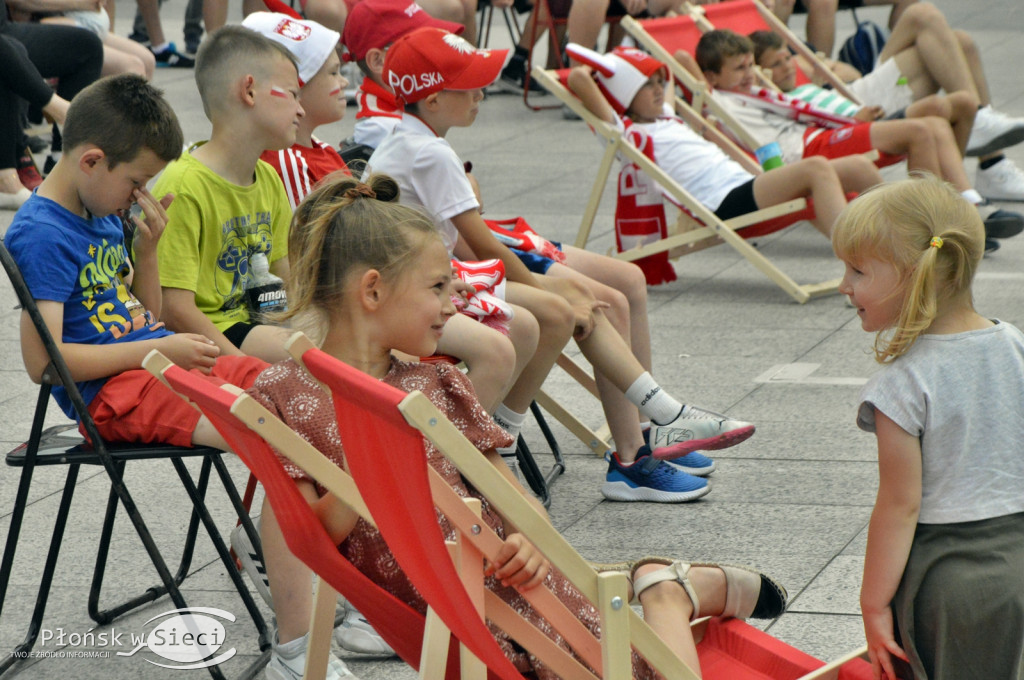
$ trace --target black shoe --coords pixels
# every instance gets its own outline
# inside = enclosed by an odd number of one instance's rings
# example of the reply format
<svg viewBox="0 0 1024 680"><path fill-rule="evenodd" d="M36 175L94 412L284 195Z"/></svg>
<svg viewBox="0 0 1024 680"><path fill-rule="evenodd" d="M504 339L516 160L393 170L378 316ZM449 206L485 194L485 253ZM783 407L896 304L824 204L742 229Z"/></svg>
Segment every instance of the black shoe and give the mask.
<svg viewBox="0 0 1024 680"><path fill-rule="evenodd" d="M514 56L509 62L507 66L503 69L499 78L495 83L501 91L513 94L521 94L524 90L524 81L526 77L525 60ZM547 90L536 81L531 78L528 84L529 93L540 96L547 94Z"/></svg>
<svg viewBox="0 0 1024 680"><path fill-rule="evenodd" d="M994 239L990 238L985 238L984 257L996 251L1000 248L1000 243Z"/></svg>
<svg viewBox="0 0 1024 680"><path fill-rule="evenodd" d="M194 58L199 48L202 38L201 32L199 35L191 35L185 36L186 55Z"/></svg>
<svg viewBox="0 0 1024 680"><path fill-rule="evenodd" d="M147 46L151 43L148 36L145 32L134 31L128 35L128 38L133 41Z"/></svg>
<svg viewBox="0 0 1024 680"><path fill-rule="evenodd" d="M1024 231L1024 216L1018 213L996 208L987 203L977 205L984 222L987 237L999 239L1012 237Z"/></svg>
<svg viewBox="0 0 1024 680"><path fill-rule="evenodd" d="M193 68L195 64L195 60L178 52L174 43L170 43L167 48L159 52L153 51L157 67L182 68Z"/></svg>

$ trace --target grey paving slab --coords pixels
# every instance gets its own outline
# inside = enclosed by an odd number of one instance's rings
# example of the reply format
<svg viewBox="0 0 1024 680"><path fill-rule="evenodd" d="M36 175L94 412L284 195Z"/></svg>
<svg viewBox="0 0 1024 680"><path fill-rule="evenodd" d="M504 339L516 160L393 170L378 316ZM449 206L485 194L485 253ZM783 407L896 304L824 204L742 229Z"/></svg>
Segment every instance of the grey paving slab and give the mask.
<svg viewBox="0 0 1024 680"><path fill-rule="evenodd" d="M789 590L794 606L777 621L757 624L782 640L824 660L864 644L857 603L868 521L877 481L874 440L854 425L859 388L848 379L866 379L878 368L870 353L872 338L861 330L856 315L837 296L797 305L731 249L720 246L676 262L678 281L648 290L655 376L681 398L756 422L759 431L747 444L715 454L720 469L711 477L713 491L701 501L682 505L639 505L605 502L599 492L606 465L557 423L551 423L567 459L567 473L554 485L551 520L587 558L614 561L647 553L749 564L775 575ZM547 236L573 244L602 149L582 123L564 121L559 111L528 112L516 97L489 95L473 128L453 130L449 138L456 151L474 162L489 218L522 215ZM977 42L997 109L1024 116L1024 90L1014 66L1024 61L1024 7L1019 0L935 0L954 26L969 31ZM83 469L44 626L82 632L90 629L85 600L108 483L97 469ZM63 479L62 470L39 470L33 483L10 589L0 620L0 647L10 650L23 632ZM18 353L19 316L13 291L0 281L0 444L9 449L27 435L37 389L25 376ZM238 619L225 628L238 655L224 666L230 678L255 657L256 647L250 624L208 538L201 534L184 594L190 605L224 608ZM130 465L127 482L167 557L176 556L190 508L174 471L166 464ZM983 313L1023 326L1024 239L1012 239L982 264L975 288L976 303ZM799 282L821 281L841 274L827 241L806 222L756 241L756 247ZM146 662L142 652L131 658L39 658L19 667L16 678L148 678L203 677L204 672L161 669ZM156 580L123 513L116 523L105 598L142 591ZM173 102L188 140L206 139L210 133L189 70L158 70L155 80ZM558 370L545 386L595 428L604 421L598 403ZM361 680L410 679L416 674L403 663L343 656ZM608 180L588 247L602 253L613 246L614 177ZM165 598L115 622L114 626L144 633L147 619L171 608ZM0 475L0 521L7 528L19 472L10 468ZM814 365L803 382L759 382L768 371L796 363ZM216 482L211 488L212 510L225 537L235 520ZM162 13L169 38L179 40L184 0L167 0ZM335 144L353 132L354 108L344 120L319 130L320 138ZM551 458L535 424L528 422L524 434L544 468ZM118 5L117 32L127 34L134 3L123 0ZM887 8L864 8L860 16L884 23ZM840 39L853 29L848 11L837 19ZM235 459L228 461L237 484L244 485L245 471ZM903 165L885 169L886 178L901 177L907 169ZM11 213L0 211L0 234L10 225ZM1024 145L1007 154L1024 166ZM232 0L229 15L237 22L241 3ZM968 159L964 166L973 178L977 162ZM51 422L61 422L61 413L51 406ZM792 21L799 32L804 17Z"/></svg>

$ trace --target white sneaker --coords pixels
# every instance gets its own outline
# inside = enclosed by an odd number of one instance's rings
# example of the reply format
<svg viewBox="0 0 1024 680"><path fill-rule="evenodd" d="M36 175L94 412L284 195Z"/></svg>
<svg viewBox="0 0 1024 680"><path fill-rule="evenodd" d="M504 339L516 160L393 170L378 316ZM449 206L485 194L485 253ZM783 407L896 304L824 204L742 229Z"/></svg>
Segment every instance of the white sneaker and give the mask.
<svg viewBox="0 0 1024 680"><path fill-rule="evenodd" d="M346 604L346 611L342 624L336 627L334 631L334 637L338 644L347 651L377 656L396 656L395 652L367 621L363 615L350 604Z"/></svg>
<svg viewBox="0 0 1024 680"><path fill-rule="evenodd" d="M976 174L975 189L978 193L987 199L1009 201L1024 201L1024 173L1010 158L1004 158L984 171L979 167Z"/></svg>
<svg viewBox="0 0 1024 680"><path fill-rule="evenodd" d="M978 110L966 150L965 156L984 156L1024 141L1024 119L1014 118L993 110L989 105Z"/></svg>
<svg viewBox="0 0 1024 680"><path fill-rule="evenodd" d="M672 422L662 425L652 422L650 433L650 445L653 457L661 460L676 458L696 450L716 450L729 447L744 441L754 433L756 427L749 423L732 420L725 416L687 404Z"/></svg>
<svg viewBox="0 0 1024 680"><path fill-rule="evenodd" d="M265 668L265 680L302 680L306 662L306 652L309 634L283 645L278 645L276 638L270 660ZM348 668L344 662L329 651L327 670L325 680L360 680Z"/></svg>
<svg viewBox="0 0 1024 680"><path fill-rule="evenodd" d="M273 609L273 602L265 567L263 563L262 556L254 547L242 525L238 525L232 532L230 536L230 545L238 559L244 571L249 578L258 593L270 608ZM260 532L261 518L257 518L252 521L257 534Z"/></svg>

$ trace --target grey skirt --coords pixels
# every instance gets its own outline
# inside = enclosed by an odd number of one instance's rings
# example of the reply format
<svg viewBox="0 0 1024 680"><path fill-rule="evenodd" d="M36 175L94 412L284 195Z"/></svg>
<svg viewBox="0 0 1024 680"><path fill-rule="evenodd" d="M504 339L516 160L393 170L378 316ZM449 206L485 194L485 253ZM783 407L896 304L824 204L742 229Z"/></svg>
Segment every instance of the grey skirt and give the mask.
<svg viewBox="0 0 1024 680"><path fill-rule="evenodd" d="M975 522L917 526L907 565L892 604L898 640L910 658L910 671L904 676L916 680L1024 680L1024 512Z"/></svg>

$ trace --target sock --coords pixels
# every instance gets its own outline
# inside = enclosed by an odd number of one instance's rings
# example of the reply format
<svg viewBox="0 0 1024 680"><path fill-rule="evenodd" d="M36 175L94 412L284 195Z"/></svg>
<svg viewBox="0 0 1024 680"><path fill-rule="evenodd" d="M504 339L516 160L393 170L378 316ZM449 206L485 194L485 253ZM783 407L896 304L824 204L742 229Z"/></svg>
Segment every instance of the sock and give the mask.
<svg viewBox="0 0 1024 680"><path fill-rule="evenodd" d="M275 643L273 647L274 650L282 660L287 661L294 660L305 653L308 643L309 633L305 635L283 644L278 642L275 635Z"/></svg>
<svg viewBox="0 0 1024 680"><path fill-rule="evenodd" d="M648 372L644 372L625 392L627 399L639 409L640 413L649 418L656 424L667 424L676 418L682 410L683 405L662 389Z"/></svg>
<svg viewBox="0 0 1024 680"><path fill-rule="evenodd" d="M516 441L518 437L526 418L526 413L518 413L511 410L503 404L500 404L493 415L493 421L512 436L514 441L510 447L503 447L497 450L503 457L514 456L516 448Z"/></svg>
<svg viewBox="0 0 1024 680"><path fill-rule="evenodd" d="M160 53L165 51L169 48L170 44L169 42L165 42L159 45L151 45L151 51L154 53Z"/></svg>
<svg viewBox="0 0 1024 680"><path fill-rule="evenodd" d="M961 192L961 196L966 200L973 205L977 205L984 202L984 200L978 192L972 188L965 191Z"/></svg>
<svg viewBox="0 0 1024 680"><path fill-rule="evenodd" d="M999 154L998 156L979 162L978 169L983 171L990 168L1005 158L1005 154Z"/></svg>

